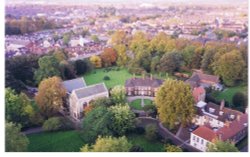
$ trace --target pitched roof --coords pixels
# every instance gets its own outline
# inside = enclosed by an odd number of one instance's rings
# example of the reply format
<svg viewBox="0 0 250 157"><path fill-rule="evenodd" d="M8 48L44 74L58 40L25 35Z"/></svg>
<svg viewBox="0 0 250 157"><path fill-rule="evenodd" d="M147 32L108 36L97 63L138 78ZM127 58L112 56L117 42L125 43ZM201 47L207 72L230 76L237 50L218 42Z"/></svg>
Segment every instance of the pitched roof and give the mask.
<svg viewBox="0 0 250 157"><path fill-rule="evenodd" d="M198 136L206 140L211 142L215 139L216 139L217 136L215 132L209 128L205 126L199 126L199 127L191 133L196 134L194 135Z"/></svg>
<svg viewBox="0 0 250 157"><path fill-rule="evenodd" d="M159 87L164 81L159 79L151 78L153 79L146 77L148 78L131 78L127 80L126 81L125 86L128 87L142 86L149 87Z"/></svg>
<svg viewBox="0 0 250 157"><path fill-rule="evenodd" d="M71 93L73 90L81 88L86 87L86 84L83 78L81 77L82 78L78 78L70 80L63 81L63 84L67 91L67 92Z"/></svg>
<svg viewBox="0 0 250 157"><path fill-rule="evenodd" d="M97 84L89 86L74 90L73 93L74 91L78 99L80 99L91 96L102 93L107 92L108 92L108 91L104 83L99 83L101 84Z"/></svg>
<svg viewBox="0 0 250 157"><path fill-rule="evenodd" d="M193 96L195 100L195 102L201 101L199 99L199 97L200 95L205 94L205 89L201 86L199 87L195 88L197 87L195 87L192 92Z"/></svg>

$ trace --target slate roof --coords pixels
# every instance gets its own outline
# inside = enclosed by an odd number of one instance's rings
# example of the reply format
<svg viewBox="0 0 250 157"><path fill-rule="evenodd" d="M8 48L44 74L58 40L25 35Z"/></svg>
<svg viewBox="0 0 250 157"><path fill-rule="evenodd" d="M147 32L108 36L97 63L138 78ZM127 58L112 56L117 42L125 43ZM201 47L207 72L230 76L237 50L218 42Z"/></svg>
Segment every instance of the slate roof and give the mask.
<svg viewBox="0 0 250 157"><path fill-rule="evenodd" d="M219 83L219 78L218 76L205 74L201 72L193 72L192 76L187 80L185 82L190 84L193 88L198 86L202 83Z"/></svg>
<svg viewBox="0 0 250 157"><path fill-rule="evenodd" d="M156 88L162 85L164 81L164 80L157 79L153 78L152 79L147 77L148 78L131 78L127 80L126 79L125 87L132 87L139 86L152 87Z"/></svg>
<svg viewBox="0 0 250 157"><path fill-rule="evenodd" d="M91 96L101 93L108 92L108 91L104 83L99 83L101 84L97 84L89 86L74 90L75 93L78 99L80 99Z"/></svg>
<svg viewBox="0 0 250 157"><path fill-rule="evenodd" d="M80 78L73 79L71 80L63 81L63 84L67 91L67 92L71 93L73 90L81 88L86 87L86 84L83 78L82 77Z"/></svg>

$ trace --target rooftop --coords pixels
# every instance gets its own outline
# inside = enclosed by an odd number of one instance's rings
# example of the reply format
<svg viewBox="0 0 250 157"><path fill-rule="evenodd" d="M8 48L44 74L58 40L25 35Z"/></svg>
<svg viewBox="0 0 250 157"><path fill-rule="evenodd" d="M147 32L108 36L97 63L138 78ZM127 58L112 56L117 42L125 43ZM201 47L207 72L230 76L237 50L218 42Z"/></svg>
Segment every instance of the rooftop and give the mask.
<svg viewBox="0 0 250 157"><path fill-rule="evenodd" d="M71 93L73 90L81 88L86 87L86 84L83 78L82 77L80 78L73 79L71 80L63 81L63 84L67 91L67 92Z"/></svg>
<svg viewBox="0 0 250 157"><path fill-rule="evenodd" d="M144 78L131 78L127 80L126 81L125 86L128 87L141 86L150 87L148 86L153 87L159 87L164 81L159 79L151 78L148 77Z"/></svg>
<svg viewBox="0 0 250 157"><path fill-rule="evenodd" d="M80 99L94 95L106 92L108 92L108 91L104 83L100 83L100 84L91 85L89 86L74 90L75 93L78 99Z"/></svg>

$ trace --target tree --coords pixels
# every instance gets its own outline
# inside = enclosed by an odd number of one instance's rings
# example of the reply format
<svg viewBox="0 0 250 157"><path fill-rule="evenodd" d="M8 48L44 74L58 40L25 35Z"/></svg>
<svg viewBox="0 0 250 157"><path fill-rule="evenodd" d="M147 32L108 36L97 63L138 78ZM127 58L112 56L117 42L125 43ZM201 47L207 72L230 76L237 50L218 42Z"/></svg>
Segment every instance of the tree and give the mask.
<svg viewBox="0 0 250 157"><path fill-rule="evenodd" d="M66 33L68 34L64 34L63 37L63 43L64 45L68 45L71 37L70 33Z"/></svg>
<svg viewBox="0 0 250 157"><path fill-rule="evenodd" d="M235 93L232 99L233 105L238 108L240 108L244 110L244 109L247 105L247 97L244 93L240 92L236 92L238 93Z"/></svg>
<svg viewBox="0 0 250 157"><path fill-rule="evenodd" d="M110 127L113 131L115 134L119 135L123 135L128 131L132 130L135 126L134 125L135 115L130 109L128 105L124 105L118 104L119 105L112 106L107 110L109 111L111 116L110 115L111 120Z"/></svg>
<svg viewBox="0 0 250 157"><path fill-rule="evenodd" d="M104 48L104 50L102 54L100 56L104 66L106 67L109 66L113 65L116 61L117 59L117 54L115 50L113 48L109 47L110 48Z"/></svg>
<svg viewBox="0 0 250 157"><path fill-rule="evenodd" d="M237 80L243 79L242 78L242 74L244 69L246 65L239 51L235 50L232 51L227 53L221 56L220 57L213 65L213 69L215 74L221 76L222 79L225 84L229 86L233 86ZM235 66L232 66L233 65Z"/></svg>
<svg viewBox="0 0 250 157"><path fill-rule="evenodd" d="M59 66L59 62L57 60L54 56L45 56L41 58L40 58L38 62L39 66L39 69L35 71L35 76L34 76L37 83L40 83L43 79L54 76L60 76Z"/></svg>
<svg viewBox="0 0 250 157"><path fill-rule="evenodd" d="M103 137L99 136L94 145L90 146L90 147L87 145L83 146L80 151L83 152L129 152L130 148L132 147L131 142L130 144L125 136L124 136L116 138L114 137L109 136Z"/></svg>
<svg viewBox="0 0 250 157"><path fill-rule="evenodd" d="M182 149L178 146L168 144L167 146L166 144L166 152L182 152Z"/></svg>
<svg viewBox="0 0 250 157"><path fill-rule="evenodd" d="M157 128L155 124L148 124L145 129L145 136L147 140L152 141L156 140L157 136Z"/></svg>
<svg viewBox="0 0 250 157"><path fill-rule="evenodd" d="M127 44L128 40L128 38L125 32L120 30L119 30L115 32L114 32L111 37L111 44L116 45L123 44Z"/></svg>
<svg viewBox="0 0 250 157"><path fill-rule="evenodd" d="M62 125L60 117L52 117L50 118L44 122L43 126L42 127L44 131L57 131L61 129Z"/></svg>
<svg viewBox="0 0 250 157"><path fill-rule="evenodd" d="M76 73L73 65L68 62L64 60L65 61L61 61L59 65L59 70L60 68L61 75L64 81L65 80L72 79L76 78Z"/></svg>
<svg viewBox="0 0 250 157"><path fill-rule="evenodd" d="M170 53L165 53L161 59L160 58L160 63L159 67L161 72L166 72L173 73L174 71L178 71L182 64L182 58L180 53L176 52L168 52Z"/></svg>
<svg viewBox="0 0 250 157"><path fill-rule="evenodd" d="M183 59L186 67L191 68L192 62L192 60L194 56L195 47L192 45L186 47L185 48L182 53Z"/></svg>
<svg viewBox="0 0 250 157"><path fill-rule="evenodd" d="M114 48L117 53L117 60L116 62L118 66L125 66L128 62L129 59L126 53L126 46L122 44L118 44L120 45L115 45Z"/></svg>
<svg viewBox="0 0 250 157"><path fill-rule="evenodd" d="M152 73L157 72L157 71L159 68L160 62L160 58L162 57L156 56L154 58L153 56L150 66L150 70Z"/></svg>
<svg viewBox="0 0 250 157"><path fill-rule="evenodd" d="M207 151L210 152L239 152L238 148L236 147L235 146L232 142L228 141L222 142L224 141L216 140L214 144L210 144L208 147Z"/></svg>
<svg viewBox="0 0 250 157"><path fill-rule="evenodd" d="M102 66L102 61L100 57L95 55L94 55L90 57L90 62L97 68L101 68Z"/></svg>
<svg viewBox="0 0 250 157"><path fill-rule="evenodd" d="M118 85L114 87L113 87L111 91L110 90L111 97L114 103L118 104L119 103L125 103L126 101L126 90L124 86Z"/></svg>
<svg viewBox="0 0 250 157"><path fill-rule="evenodd" d="M90 143L94 142L99 135L104 136L112 135L112 131L110 130L109 126L111 122L110 117L110 112L108 112L107 108L103 106L99 106L91 110L92 111L88 113L83 120L82 127L81 136L84 141L88 143Z"/></svg>
<svg viewBox="0 0 250 157"><path fill-rule="evenodd" d="M61 79L58 77L52 77L44 80L39 84L38 91L37 95L35 96L35 100L38 105L40 110L42 114L43 115L47 118L52 116L59 111L63 104L63 99L65 98L66 94L66 89L63 87Z"/></svg>
<svg viewBox="0 0 250 157"><path fill-rule="evenodd" d="M95 43L99 43L100 41L100 40L97 35L92 35L91 38Z"/></svg>
<svg viewBox="0 0 250 157"><path fill-rule="evenodd" d="M195 110L194 107L194 99L191 92L191 86L182 81L167 79L163 84L158 90L156 94L155 101L156 106L160 121L164 124L168 125L170 128L174 128L175 124L176 123L180 123L185 126L187 123L191 122L192 119L194 115Z"/></svg>
<svg viewBox="0 0 250 157"><path fill-rule="evenodd" d="M28 138L25 135L20 132L21 128L21 126L19 125L17 125L11 122L9 122L5 124L5 146L6 152L23 152L27 151L27 149L29 142Z"/></svg>
<svg viewBox="0 0 250 157"><path fill-rule="evenodd" d="M89 60L85 59L83 60L76 60L74 63L74 65L76 72L77 75L81 75L86 73L87 72L91 71L93 67L92 66L92 65Z"/></svg>
<svg viewBox="0 0 250 157"><path fill-rule="evenodd" d="M6 88L5 92L5 96L6 116L6 120L11 121L16 123L20 123L22 127L26 127L30 125L32 123L31 120L35 113L30 101L27 96L23 93L19 94L19 95L15 93L15 91L9 88Z"/></svg>

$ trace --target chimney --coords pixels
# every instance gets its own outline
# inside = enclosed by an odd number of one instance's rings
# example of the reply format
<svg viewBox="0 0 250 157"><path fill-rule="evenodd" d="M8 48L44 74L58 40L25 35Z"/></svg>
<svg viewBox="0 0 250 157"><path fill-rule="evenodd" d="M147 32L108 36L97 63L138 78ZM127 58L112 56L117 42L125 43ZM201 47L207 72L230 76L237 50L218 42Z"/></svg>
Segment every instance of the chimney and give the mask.
<svg viewBox="0 0 250 157"><path fill-rule="evenodd" d="M225 127L229 128L230 124L229 120L228 122L227 120L224 124Z"/></svg>
<svg viewBox="0 0 250 157"><path fill-rule="evenodd" d="M220 104L220 110L224 110L223 109L225 105L225 100L223 99Z"/></svg>

